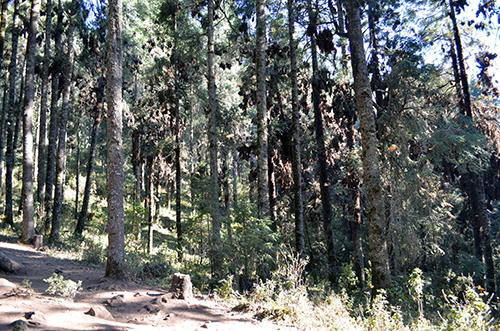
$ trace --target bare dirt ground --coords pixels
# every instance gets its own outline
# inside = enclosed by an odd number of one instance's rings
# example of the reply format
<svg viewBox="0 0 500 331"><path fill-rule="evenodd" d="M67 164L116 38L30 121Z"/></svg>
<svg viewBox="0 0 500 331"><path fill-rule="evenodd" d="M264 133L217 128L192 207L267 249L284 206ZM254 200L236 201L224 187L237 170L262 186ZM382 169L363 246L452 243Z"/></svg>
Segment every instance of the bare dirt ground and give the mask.
<svg viewBox="0 0 500 331"><path fill-rule="evenodd" d="M0 252L23 265L26 269L26 274L20 275L7 274L0 271L0 330L13 330L12 323L21 319L23 326L19 330L170 330L178 331L201 330L239 331L268 330L298 330L291 326L279 326L268 321L257 321L249 314L244 314L232 311L230 306L208 300L192 299L188 301L172 299L165 290L146 287L132 282L118 282L103 278L104 272L88 268L72 261L56 259L36 250L31 246L0 241ZM42 280L49 278L55 271L74 282L82 280L82 289L73 300L45 294L49 285ZM20 285L25 279L31 282L31 294L24 290ZM96 316L87 313L94 310Z"/></svg>

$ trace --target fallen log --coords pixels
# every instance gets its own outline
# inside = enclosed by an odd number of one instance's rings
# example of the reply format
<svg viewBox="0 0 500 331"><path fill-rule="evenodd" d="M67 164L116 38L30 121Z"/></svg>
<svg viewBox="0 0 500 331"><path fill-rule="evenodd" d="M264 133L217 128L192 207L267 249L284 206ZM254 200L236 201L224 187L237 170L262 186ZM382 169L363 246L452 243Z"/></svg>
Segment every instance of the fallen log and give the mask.
<svg viewBox="0 0 500 331"><path fill-rule="evenodd" d="M0 252L0 271L2 271L6 273L9 273L19 275L23 275L27 274L26 269L23 265L16 261L10 258L2 252Z"/></svg>

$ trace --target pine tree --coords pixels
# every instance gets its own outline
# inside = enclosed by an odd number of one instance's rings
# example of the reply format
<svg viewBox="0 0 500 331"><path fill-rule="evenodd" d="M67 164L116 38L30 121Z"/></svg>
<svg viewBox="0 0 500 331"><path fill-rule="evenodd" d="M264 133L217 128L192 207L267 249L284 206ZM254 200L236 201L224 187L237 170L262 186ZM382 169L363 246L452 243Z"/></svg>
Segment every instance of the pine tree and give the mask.
<svg viewBox="0 0 500 331"><path fill-rule="evenodd" d="M108 249L106 271L105 276L116 279L124 279L125 275L124 218L124 183L123 162L124 158L122 140L122 62L122 0L109 0L108 4L107 55L107 100L108 108L107 125L108 149L107 166L108 176L107 180L108 188Z"/></svg>
<svg viewBox="0 0 500 331"><path fill-rule="evenodd" d="M268 117L269 117L266 100L267 96L266 77L266 23L265 6L263 0L256 0L256 49L257 91L256 101L257 113L257 149L258 165L257 204L259 217L263 218L269 215L269 193L268 170Z"/></svg>
<svg viewBox="0 0 500 331"><path fill-rule="evenodd" d="M389 260L387 242L387 222L384 215L382 190L380 179L378 144L376 133L376 121L368 72L363 42L363 36L361 27L360 8L359 3L354 0L345 1L348 22L348 33L354 82L355 97L360 121L363 173L363 180L365 188L367 204L367 214L370 248L370 255L372 266L372 282L374 291L388 288L391 282L391 275L389 267Z"/></svg>
<svg viewBox="0 0 500 331"><path fill-rule="evenodd" d="M33 120L35 92L35 58L37 47L36 39L37 35L40 6L40 0L31 0L31 6L30 21L28 31L28 36L26 56L26 89L24 102L23 131L23 202L23 227L21 241L24 243L28 242L35 235L34 220L33 178L33 162L34 158L33 145Z"/></svg>

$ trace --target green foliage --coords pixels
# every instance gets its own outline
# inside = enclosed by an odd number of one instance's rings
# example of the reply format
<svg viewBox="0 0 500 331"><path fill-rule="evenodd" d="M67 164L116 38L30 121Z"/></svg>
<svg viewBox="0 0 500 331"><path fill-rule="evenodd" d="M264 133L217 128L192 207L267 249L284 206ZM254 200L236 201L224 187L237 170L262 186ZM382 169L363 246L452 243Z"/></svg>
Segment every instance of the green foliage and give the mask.
<svg viewBox="0 0 500 331"><path fill-rule="evenodd" d="M380 290L367 310L368 317L363 322L364 327L368 330L408 330L410 329L403 324L403 315L400 308L391 306L388 301L384 290Z"/></svg>
<svg viewBox="0 0 500 331"><path fill-rule="evenodd" d="M258 313L260 317L267 317L279 320L294 322L300 318L300 314L310 303L307 297L306 287L304 281L305 278L304 271L307 261L298 254L293 253L290 249L282 249L276 254L277 269L272 272L272 277L264 282L260 281L255 287L250 297L250 301L256 303L263 304L263 309Z"/></svg>
<svg viewBox="0 0 500 331"><path fill-rule="evenodd" d="M410 293L412 297L418 304L418 309L419 317L423 317L423 295L424 281L422 277L422 272L419 268L415 268L410 276L410 280L408 281Z"/></svg>
<svg viewBox="0 0 500 331"><path fill-rule="evenodd" d="M25 321L23 320L17 320L11 325L12 327L12 331L23 331L28 330L28 328Z"/></svg>
<svg viewBox="0 0 500 331"><path fill-rule="evenodd" d="M77 293L81 290L82 281L75 282L69 279L65 280L63 275L58 275L55 273L49 278L43 280L50 285L49 286L46 291L46 293L54 295L58 295L67 298L74 298Z"/></svg>
<svg viewBox="0 0 500 331"><path fill-rule="evenodd" d="M138 238L137 234L141 231L140 226L145 223L146 211L143 204L134 202L135 201L130 201L126 204L127 208L125 211L125 233L133 234Z"/></svg>
<svg viewBox="0 0 500 331"><path fill-rule="evenodd" d="M236 292L234 291L233 286L233 282L234 276L229 274L226 278L219 281L220 286L218 287L217 292L218 296L223 299L225 300L229 300L235 297Z"/></svg>
<svg viewBox="0 0 500 331"><path fill-rule="evenodd" d="M489 163L490 153L487 149L488 144L484 135L475 129L475 125L470 119L465 116L454 114L441 113L441 116L432 124L432 134L428 141L430 150L429 154L429 158L436 166L441 167L455 168L460 175L471 171L475 173L479 173L485 170Z"/></svg>
<svg viewBox="0 0 500 331"><path fill-rule="evenodd" d="M32 283L29 279L25 279L21 282L20 286L28 290L31 290Z"/></svg>
<svg viewBox="0 0 500 331"><path fill-rule="evenodd" d="M471 276L461 276L457 277L453 274L450 274L450 281L454 280L456 283L454 286L454 291L443 292L448 313L445 314L443 322L444 322L443 329L447 331L456 330L463 330L484 331L496 329L492 323L493 321L489 304L488 295L481 286L475 286Z"/></svg>
<svg viewBox="0 0 500 331"><path fill-rule="evenodd" d="M81 260L86 263L92 266L99 267L103 267L105 263L106 259L106 250L107 242L105 236L94 236L88 233L85 233L80 245L80 247L82 254Z"/></svg>
<svg viewBox="0 0 500 331"><path fill-rule="evenodd" d="M353 263L352 261L348 264L344 264L343 269L342 267L343 270L339 278L339 285L341 288L348 289L352 289L358 286L359 282L354 269Z"/></svg>
<svg viewBox="0 0 500 331"><path fill-rule="evenodd" d="M275 245L279 235L270 229L271 221L268 219L262 219L255 217L250 204L240 202L233 215L232 227L233 237L229 251L233 258L231 262L233 270L238 266L243 270L245 274L250 275L256 274L263 279L268 278L276 262L274 257L276 250Z"/></svg>

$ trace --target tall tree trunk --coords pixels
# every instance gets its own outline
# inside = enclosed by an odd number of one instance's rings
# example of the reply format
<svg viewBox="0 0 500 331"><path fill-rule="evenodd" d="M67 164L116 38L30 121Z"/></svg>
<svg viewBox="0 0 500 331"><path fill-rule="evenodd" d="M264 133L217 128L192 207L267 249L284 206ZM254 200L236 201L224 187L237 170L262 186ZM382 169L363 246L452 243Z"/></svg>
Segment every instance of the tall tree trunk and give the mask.
<svg viewBox="0 0 500 331"><path fill-rule="evenodd" d="M6 107L7 109L7 99L8 93L5 89L3 94L2 101L2 108L0 120L0 191L1 193L3 174L3 165L5 146L6 139L5 134L6 130L7 112Z"/></svg>
<svg viewBox="0 0 500 331"><path fill-rule="evenodd" d="M328 0L328 5L330 12L333 17L337 16L337 23L336 27L340 36L341 37L339 41L341 50L341 66L343 74L346 76L349 70L349 66L347 54L347 42L345 36L346 35L345 30L345 25L342 0L336 0L336 6L334 7L332 0Z"/></svg>
<svg viewBox="0 0 500 331"><path fill-rule="evenodd" d="M181 217L181 181L182 177L181 168L181 152L180 129L180 91L179 80L180 72L178 59L180 55L176 54L175 59L176 59L175 66L175 172L176 206L175 205L176 216L177 249L178 260L182 262L183 256L183 237ZM179 37L177 29L177 11L174 15L174 34L175 32L174 50L177 51Z"/></svg>
<svg viewBox="0 0 500 331"><path fill-rule="evenodd" d="M132 162L133 170L135 178L134 185L134 219L135 239L140 242L141 238L141 231L142 227L141 220L141 216L137 214L137 207L139 207L141 199L141 189L142 185L141 176L141 164L140 137L140 133L138 129L133 129L132 134Z"/></svg>
<svg viewBox="0 0 500 331"><path fill-rule="evenodd" d="M22 75L21 76L20 83L19 96L16 101L15 110L15 124L13 142L13 148L14 168L16 163L15 161L17 158L17 149L19 146L18 141L19 143L19 137L21 133L21 128L23 124L22 118L24 113L23 109L24 105L23 106L25 88L26 68L26 61L23 61ZM20 216L22 212L23 205L23 201L22 197L24 193L24 186L21 186L21 194L18 205L18 210L17 215Z"/></svg>
<svg viewBox="0 0 500 331"><path fill-rule="evenodd" d="M44 234L48 233L51 228L51 222L53 191L54 183L56 150L57 146L58 128L59 108L58 104L59 98L60 74L60 68L54 67L52 73L52 85L50 117L47 157L47 164L44 203L41 207L42 208L41 213L43 220L43 226L42 233ZM61 45L62 41L63 19L63 14L61 0L59 0L57 11L58 18L57 21L57 26L55 30L55 49L56 57L60 58L62 53L62 49Z"/></svg>
<svg viewBox="0 0 500 331"><path fill-rule="evenodd" d="M486 270L486 290L490 293L496 293L496 289L495 268L493 256L493 250L491 246L491 222L488 216L486 204L486 200L484 188L484 181L483 174L478 174L470 170L469 172L461 177L465 177L465 183L464 187L469 199L469 203L473 217L473 228L475 243L475 252L478 259L483 260L483 252ZM467 74L466 70L460 33L456 18L454 1L449 0L450 9L449 14L453 25L454 39L458 64L461 87L460 102L459 104L463 114L472 120L472 106Z"/></svg>
<svg viewBox="0 0 500 331"><path fill-rule="evenodd" d="M2 62L3 62L3 54L5 41L6 33L7 12L7 7L10 0L2 0L0 3L0 57ZM0 62L0 68L2 67L2 63Z"/></svg>
<svg viewBox="0 0 500 331"><path fill-rule="evenodd" d="M92 176L94 167L95 153L97 145L99 129L102 117L104 97L105 81L102 76L98 81L98 85L96 91L96 103L92 114L93 122L91 133L89 151L89 156L87 164L87 170L83 201L80 213L79 213L76 227L74 233L76 237L81 237L85 228L85 222L87 218L88 209L90 201L90 194L92 183Z"/></svg>
<svg viewBox="0 0 500 331"><path fill-rule="evenodd" d="M354 269L359 282L359 287L363 290L366 284L366 278L364 270L364 255L362 243L362 223L361 200L361 183L356 169L349 169L346 181L349 194L350 202L349 209L352 220L349 224L350 228L351 239L354 249Z"/></svg>
<svg viewBox="0 0 500 331"><path fill-rule="evenodd" d="M141 241L141 215L138 215L138 211L137 208L140 204L141 198L141 164L140 141L140 131L135 127L132 131L132 166L135 180L134 181L134 190L133 199L134 203L133 210L133 223L132 232L134 233L136 241ZM137 68L134 73L135 84L134 91L134 105L138 105L140 96L139 68Z"/></svg>
<svg viewBox="0 0 500 331"><path fill-rule="evenodd" d="M21 80L20 78L20 83L19 96L16 100L15 111L15 117L14 142L13 141L14 151L14 155L16 155L19 144L19 137L21 134L22 123L23 113L23 106L25 90L26 74L26 57L23 62ZM22 207L19 209L22 210Z"/></svg>
<svg viewBox="0 0 500 331"><path fill-rule="evenodd" d="M345 1L348 22L348 33L354 81L354 89L360 124L363 172L363 177L367 202L367 214L370 248L370 254L372 266L372 282L374 294L380 289L388 288L391 280L387 242L387 222L384 217L384 202L380 180L378 145L376 134L376 121L372 98L372 94L365 56L361 23L359 2L353 0Z"/></svg>
<svg viewBox="0 0 500 331"><path fill-rule="evenodd" d="M34 210L33 187L33 162L34 158L33 145L33 120L35 92L35 58L37 47L36 39L37 35L40 6L40 0L31 0L31 7L30 22L28 28L28 36L26 56L26 75L25 80L26 89L24 102L23 131L24 135L23 144L23 203L24 208L23 213L23 222L21 242L26 243L35 235L34 222Z"/></svg>
<svg viewBox="0 0 500 331"><path fill-rule="evenodd" d="M382 77L380 72L379 53L378 39L377 35L378 31L378 26L379 14L376 8L373 7L373 3L369 2L368 13L368 19L370 42L370 46L371 60L368 66L368 72L372 74L371 81L371 88L375 93L375 99L378 105L382 107L386 107L383 103L383 82ZM381 116L382 112L376 115Z"/></svg>
<svg viewBox="0 0 500 331"><path fill-rule="evenodd" d="M267 127L269 114L268 115L266 96L267 98L266 75L266 21L264 0L256 0L256 59L257 81L257 98L256 102L257 112L257 151L258 161L257 170L258 174L257 193L257 204L259 217L264 218L269 215L268 162L268 131Z"/></svg>
<svg viewBox="0 0 500 331"><path fill-rule="evenodd" d="M148 227L147 254L151 254L153 250L153 200L154 192L153 194L154 186L153 188L154 183L153 178L153 168L154 156L148 155L146 160L145 183L146 188L145 193L146 197L145 202L146 220Z"/></svg>
<svg viewBox="0 0 500 331"><path fill-rule="evenodd" d="M180 137L180 129L179 106L179 101L177 98L176 105L176 125L175 129L176 133L175 162L175 170L176 203L175 209L176 211L176 222L177 244L178 260L182 262L183 256L183 235L181 217L182 217L181 210L181 181L182 177L181 166L180 144L181 146ZM176 91L177 96L178 91Z"/></svg>
<svg viewBox="0 0 500 331"><path fill-rule="evenodd" d="M290 74L292 97L291 111L292 115L292 147L293 153L292 157L293 189L293 207L295 219L295 247L297 252L302 255L305 254L304 225L304 221L302 195L302 179L301 175L302 171L301 162L301 140L300 119L297 74L298 76L296 47L296 43L294 35L295 31L295 0L288 0L288 19L289 29L290 61L291 69Z"/></svg>
<svg viewBox="0 0 500 331"><path fill-rule="evenodd" d="M461 98L462 92L460 78L460 73L458 63L458 59L456 53L454 44L452 40L450 40L451 45L450 52L450 56L452 60L452 65L454 76L455 86L457 94L458 97Z"/></svg>
<svg viewBox="0 0 500 331"><path fill-rule="evenodd" d="M78 211L80 196L80 177L81 161L80 163L81 155L81 138L80 131L81 121L83 114L83 110L84 106L80 104L79 108L79 112L76 127L76 166L75 175L76 179L75 206L74 216L78 221Z"/></svg>
<svg viewBox="0 0 500 331"><path fill-rule="evenodd" d="M61 116L59 124L58 136L58 143L56 159L55 187L53 208L52 215L52 223L50 235L50 242L58 242L60 239L60 220L63 200L64 198L64 188L66 168L66 154L67 132L67 126L69 111L72 80L74 53L74 32L75 26L73 20L68 29L67 54L65 59L63 75L63 88Z"/></svg>
<svg viewBox="0 0 500 331"><path fill-rule="evenodd" d="M496 293L497 289L495 271L495 264L493 256L493 250L491 240L492 234L491 221L487 214L486 206L480 209L481 217L484 222L484 230L483 234L485 262L486 270L486 288L487 292L491 294ZM478 189L478 195L481 200L485 205L486 201L484 182L484 178L481 174L478 178L477 191ZM497 298L492 300L496 302Z"/></svg>
<svg viewBox="0 0 500 331"><path fill-rule="evenodd" d="M209 146L209 152L212 190L213 188L212 197L211 215L212 217L212 243L211 252L212 272L216 277L221 275L222 260L219 251L221 247L221 223L219 207L218 162L218 149L217 126L217 113L216 90L214 68L214 4L213 0L208 0L208 46L207 50L208 62L207 68L208 80L209 110L209 128L208 132Z"/></svg>
<svg viewBox="0 0 500 331"><path fill-rule="evenodd" d="M107 181L108 187L108 256L105 276L117 279L124 279L125 275L124 228L124 181L123 162L124 158L122 140L122 37L122 0L109 0L108 3L107 58L107 101L108 107L107 126L108 148L108 177Z"/></svg>
<svg viewBox="0 0 500 331"><path fill-rule="evenodd" d="M9 93L6 112L8 114L6 126L7 130L6 167L6 174L5 183L6 187L5 200L5 224L12 226L14 225L13 218L13 171L15 163L14 144L15 109L16 101L16 81L18 72L17 71L17 61L19 34L18 18L19 16L19 0L14 0L12 38L12 44L11 57L9 67Z"/></svg>
<svg viewBox="0 0 500 331"><path fill-rule="evenodd" d="M460 96L460 105L464 115L472 118L472 110L470 92L466 69L465 66L465 61L463 53L463 48L462 46L460 33L456 19L455 8L452 0L449 0L449 4L450 8L449 15L451 19L452 23L457 58L460 71L460 80L462 88L462 92Z"/></svg>
<svg viewBox="0 0 500 331"><path fill-rule="evenodd" d="M238 157L236 147L233 143L232 150L232 161L233 179L232 183L233 189L233 209L238 207L238 194L237 190L238 170Z"/></svg>
<svg viewBox="0 0 500 331"><path fill-rule="evenodd" d="M322 212L324 232L326 243L328 267L329 271L328 277L331 283L336 283L338 274L336 274L337 262L334 249L334 240L332 224L333 215L328 177L328 168L325 143L322 112L320 106L320 93L318 77L318 58L316 44L317 23L316 18L317 13L313 9L311 0L308 0L307 5L310 24L311 38L312 68L313 66L312 81L312 92L314 116L314 126L316 138L317 152L319 172Z"/></svg>
<svg viewBox="0 0 500 331"><path fill-rule="evenodd" d="M222 178L222 186L223 196L225 215L226 219L229 219L230 215L230 204L229 181L229 166L228 168L229 159L228 161L229 155L229 149L226 145L223 149L222 163L223 162L221 174Z"/></svg>
<svg viewBox="0 0 500 331"><path fill-rule="evenodd" d="M2 70L4 67L4 47L6 34L7 20L7 16L8 12L7 10L8 4L11 0L2 0L0 3L0 71L2 83L3 96L2 97L2 108L0 122L0 192L2 187L3 169L2 165L4 157L5 137L5 130L6 120L8 116L6 108L7 108L7 99L8 93L6 84L8 83L6 77L6 73Z"/></svg>
<svg viewBox="0 0 500 331"><path fill-rule="evenodd" d="M36 199L39 203L43 212L46 173L46 151L47 147L46 142L47 128L46 128L48 105L49 74L50 64L51 43L52 31L52 0L47 0L46 7L46 21L45 40L43 64L41 82L41 95L39 119L38 156L38 169L37 186ZM42 211L39 215L43 215Z"/></svg>
<svg viewBox="0 0 500 331"><path fill-rule="evenodd" d="M272 231L276 232L278 228L276 213L276 189L275 182L274 165L272 159L272 149L270 139L267 143L268 149L267 156L268 172L268 176L267 180L268 184L268 190L269 212L269 217ZM270 137L268 134L268 140ZM269 126L269 120L268 123Z"/></svg>
<svg viewBox="0 0 500 331"><path fill-rule="evenodd" d="M154 219L153 217L154 223L152 224L158 224L160 215L160 203L159 203L161 187L159 170L157 170L154 176L154 182L153 201L152 199L154 206Z"/></svg>
<svg viewBox="0 0 500 331"><path fill-rule="evenodd" d="M190 196L191 212L191 216L194 216L196 212L195 201L195 190L193 185L195 164L196 163L195 159L194 144L193 121L194 115L193 117L194 110L193 112L193 107L190 106L189 111L190 109L189 116L189 144L190 166ZM192 87L191 90L192 93Z"/></svg>

